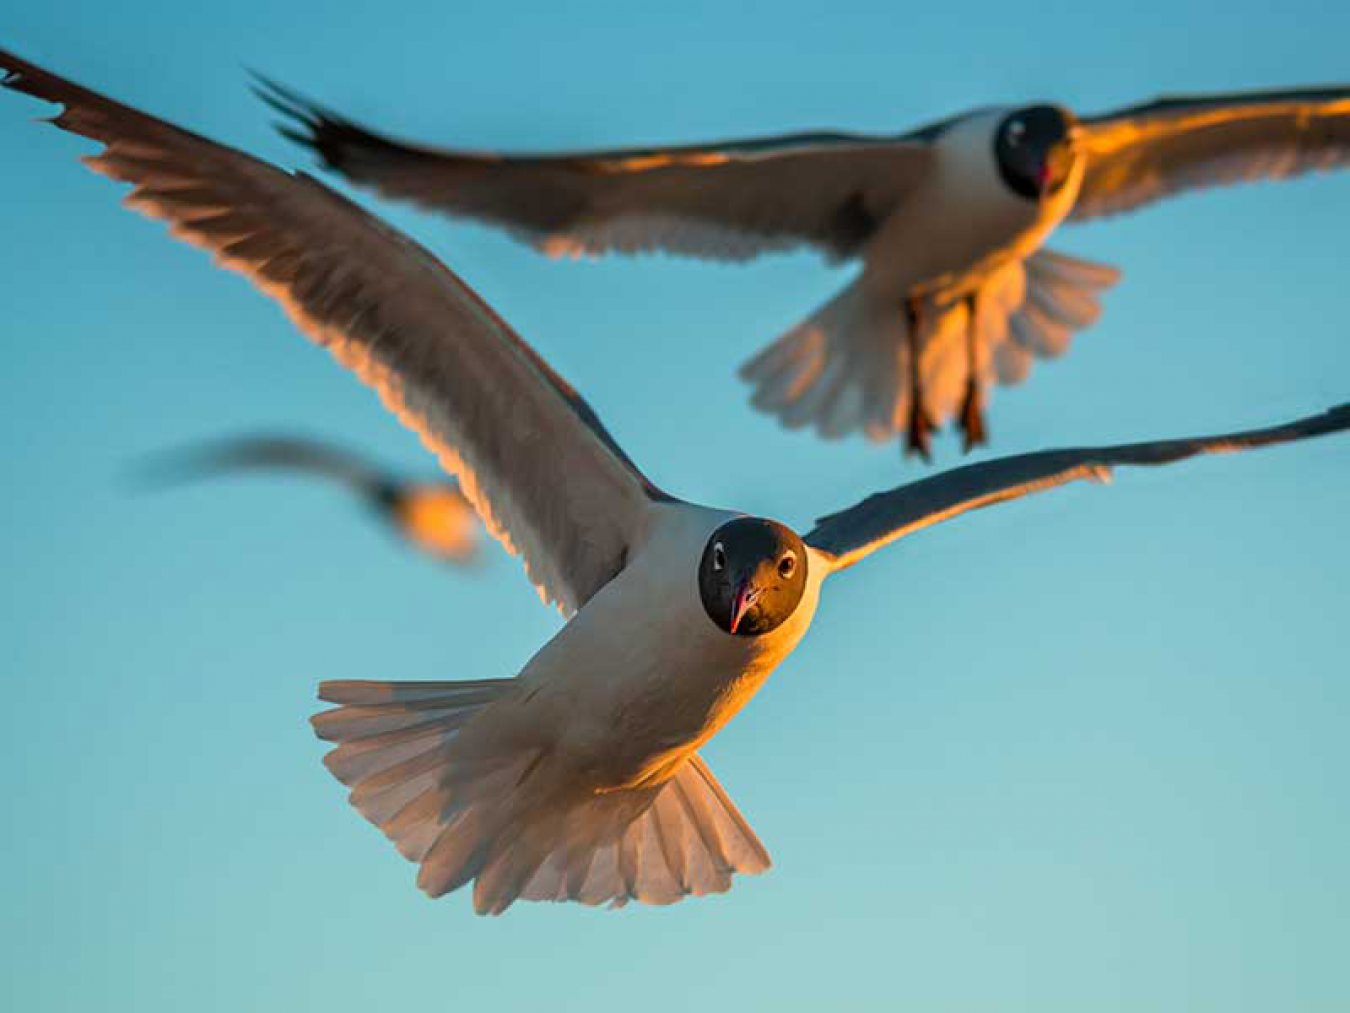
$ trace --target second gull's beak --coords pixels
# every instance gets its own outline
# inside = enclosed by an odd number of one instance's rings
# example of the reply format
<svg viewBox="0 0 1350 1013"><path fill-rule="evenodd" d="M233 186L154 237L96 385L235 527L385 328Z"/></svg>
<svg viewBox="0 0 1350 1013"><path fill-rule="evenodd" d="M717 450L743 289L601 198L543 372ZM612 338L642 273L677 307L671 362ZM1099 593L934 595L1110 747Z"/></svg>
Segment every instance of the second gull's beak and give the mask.
<svg viewBox="0 0 1350 1013"><path fill-rule="evenodd" d="M1056 143L1050 150L1038 174L1038 184L1042 197L1058 188L1061 183L1068 178L1073 168L1077 154L1071 135Z"/></svg>

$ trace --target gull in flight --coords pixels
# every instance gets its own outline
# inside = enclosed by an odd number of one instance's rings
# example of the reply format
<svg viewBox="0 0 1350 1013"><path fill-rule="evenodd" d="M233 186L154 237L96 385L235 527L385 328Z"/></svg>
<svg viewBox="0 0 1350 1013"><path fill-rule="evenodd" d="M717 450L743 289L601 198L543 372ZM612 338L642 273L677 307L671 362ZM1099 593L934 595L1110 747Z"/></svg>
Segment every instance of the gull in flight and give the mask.
<svg viewBox="0 0 1350 1013"><path fill-rule="evenodd" d="M292 174L126 107L0 50L4 86L63 106L53 123L104 146L85 160L94 170L132 185L128 202L244 275L283 306L299 329L381 394L385 404L432 448L499 540L521 556L528 577L568 620L511 678L442 682L337 681L321 684L320 697L335 706L312 719L319 736L336 744L324 762L351 791L350 801L418 867L417 885L434 897L472 883L476 911L498 914L518 899L622 904L632 900L656 904L729 889L735 873L760 873L770 865L767 850L697 753L752 697L808 630L825 580L892 542L969 511L1081 479L1104 479L1114 466L1160 466L1201 454L1252 449L1350 429L1350 405L1269 428L1216 436L1034 453L970 465L878 494L819 521L805 535L775 520L699 505L666 494L643 475L577 394L447 267L351 202L303 174Z"/></svg>
<svg viewBox="0 0 1350 1013"><path fill-rule="evenodd" d="M478 517L454 480L414 481L379 468L351 452L326 443L302 437L270 435L250 435L222 439L175 450L150 462L141 475L161 485L237 473L274 472L310 477L329 482L351 494L410 545L429 556L455 564L469 564L477 555L480 538Z"/></svg>
<svg viewBox="0 0 1350 1013"><path fill-rule="evenodd" d="M967 449L986 440L984 408L990 386L1023 381L1035 358L1062 355L1076 332L1097 320L1101 293L1119 279L1117 269L1048 250L1044 245L1061 223L1098 219L1197 188L1340 168L1350 160L1350 86L1168 98L1089 117L1049 104L974 110L897 136L813 133L675 147L583 152L557 155L508 155L416 146L382 136L265 80L260 94L291 120L282 132L313 149L326 166L382 194L499 227L551 254L588 255L658 251L733 261L796 247L812 247L833 261L860 260L862 271L845 289L742 366L755 406L790 428L811 426L828 439L860 431L877 441L905 434L906 448L928 458L933 426L955 418Z"/></svg>

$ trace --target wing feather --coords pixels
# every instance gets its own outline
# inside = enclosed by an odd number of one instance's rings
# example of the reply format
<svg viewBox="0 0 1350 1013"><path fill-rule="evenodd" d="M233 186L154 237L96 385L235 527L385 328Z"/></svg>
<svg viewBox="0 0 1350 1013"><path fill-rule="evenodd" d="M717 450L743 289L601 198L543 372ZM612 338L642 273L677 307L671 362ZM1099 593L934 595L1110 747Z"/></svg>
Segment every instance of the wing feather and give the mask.
<svg viewBox="0 0 1350 1013"><path fill-rule="evenodd" d="M1082 121L1088 166L1071 219L1083 220L1129 211L1148 203L1194 189L1261 179L1281 179L1344 167L1350 160L1350 86L1334 86L1291 91L1166 98Z"/></svg>
<svg viewBox="0 0 1350 1013"><path fill-rule="evenodd" d="M570 614L621 569L633 540L641 536L649 500L667 498L641 475L580 397L457 277L424 250L310 177L288 173L117 103L0 50L4 86L63 106L55 125L104 144L103 152L84 159L94 170L134 186L126 203L169 224L173 235L214 252L218 264L241 273L280 304L303 332L379 392L386 405L433 450L504 546L521 554L528 574L545 598Z"/></svg>
<svg viewBox="0 0 1350 1013"><path fill-rule="evenodd" d="M283 434L257 433L223 438L187 445L155 456L143 470L146 476L164 484L210 477L233 472L275 471L309 475L332 481L362 495L375 496L393 484L392 477L383 473L356 453L316 439Z"/></svg>
<svg viewBox="0 0 1350 1013"><path fill-rule="evenodd" d="M944 124L899 137L820 132L688 146L515 156L410 145L379 135L272 82L263 81L260 96L292 122L280 128L286 136L312 149L326 166L386 196L413 201L423 207L501 227L552 255L569 255L663 251L718 259L743 260L764 252L808 245L837 258L853 256L925 173L931 162L930 140Z"/></svg>
<svg viewBox="0 0 1350 1013"><path fill-rule="evenodd" d="M1213 436L1147 442L1098 448L1055 450L1013 456L965 466L870 497L852 507L819 520L804 541L830 558L833 571L845 568L895 540L976 509L1012 500L1081 479L1106 482L1116 466L1159 466L1173 463L1199 455L1243 451L1287 443L1350 429L1350 404L1345 404L1318 415L1308 416L1282 425Z"/></svg>

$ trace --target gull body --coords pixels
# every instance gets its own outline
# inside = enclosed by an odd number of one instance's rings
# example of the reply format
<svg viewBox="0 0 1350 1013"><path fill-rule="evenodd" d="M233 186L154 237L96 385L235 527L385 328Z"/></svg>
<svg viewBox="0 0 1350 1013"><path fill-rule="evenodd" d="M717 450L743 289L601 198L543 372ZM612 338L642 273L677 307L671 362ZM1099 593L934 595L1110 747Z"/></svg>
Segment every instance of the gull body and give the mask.
<svg viewBox="0 0 1350 1013"><path fill-rule="evenodd" d="M942 308L976 291L1007 264L1020 262L1036 251L1072 209L1083 174L1083 162L1077 159L1059 187L1040 201L1029 201L1011 192L1001 178L991 137L1015 109L996 108L969 115L952 124L932 142L933 169L917 184L909 200L883 222L862 253L862 283L869 293L895 310L911 295L925 296Z"/></svg>
<svg viewBox="0 0 1350 1013"><path fill-rule="evenodd" d="M808 548L807 589L787 621L758 637L730 636L707 620L691 561L699 557L716 530L739 514L685 504L653 503L645 526L647 533L628 563L519 673L523 691L535 706L552 712L547 726L566 729L559 748L566 758L596 772L596 785L634 788L657 784L735 716L800 641L814 617L828 562Z"/></svg>
<svg viewBox="0 0 1350 1013"><path fill-rule="evenodd" d="M652 483L618 445L583 399L462 281L424 250L308 176L293 175L106 98L1 50L3 86L63 105L53 123L104 145L89 167L134 186L127 203L170 224L176 236L207 248L283 306L299 328L379 393L387 406L436 453L495 536L522 558L527 576L568 621L512 678L427 682L332 681L320 685L320 697L335 706L311 719L319 736L335 744L323 762L350 790L350 803L419 867L418 885L434 897L472 883L476 911L499 914L517 900L663 904L731 888L733 874L763 872L769 853L697 752L735 716L798 644L814 619L824 580L898 539L962 514L1081 479L1104 480L1114 466L1157 466L1204 454L1271 446L1350 429L1350 405L1269 428L1205 437L1033 453L974 464L874 495L820 520L803 535L781 522L679 500Z"/></svg>

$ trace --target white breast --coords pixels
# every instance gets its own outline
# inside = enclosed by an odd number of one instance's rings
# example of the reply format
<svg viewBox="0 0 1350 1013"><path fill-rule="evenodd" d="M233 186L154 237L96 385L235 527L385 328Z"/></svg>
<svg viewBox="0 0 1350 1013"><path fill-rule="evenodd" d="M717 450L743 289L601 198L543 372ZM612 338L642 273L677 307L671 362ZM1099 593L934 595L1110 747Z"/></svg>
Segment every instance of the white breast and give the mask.
<svg viewBox="0 0 1350 1013"><path fill-rule="evenodd" d="M736 514L679 504L655 504L651 535L620 574L602 590L532 659L521 674L533 694L529 705L539 719L556 727L558 747L607 789L661 781L676 762L691 753L733 717L802 638L814 614L825 569L817 560L808 560L807 590L797 610L781 627L761 637L734 637L720 630L705 613L697 589L697 566L711 532Z"/></svg>
<svg viewBox="0 0 1350 1013"><path fill-rule="evenodd" d="M889 218L866 252L866 275L873 286L884 286L891 298L915 291L928 292L943 302L978 286L984 278L1011 260L1021 260L1036 250L1071 209L1082 175L1081 163L1051 201L1034 202L1014 194L1000 178L994 147L994 133L1009 109L997 108L976 113L952 126L935 143L935 165L927 183L906 198L898 212Z"/></svg>

